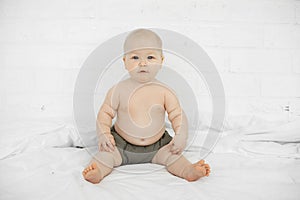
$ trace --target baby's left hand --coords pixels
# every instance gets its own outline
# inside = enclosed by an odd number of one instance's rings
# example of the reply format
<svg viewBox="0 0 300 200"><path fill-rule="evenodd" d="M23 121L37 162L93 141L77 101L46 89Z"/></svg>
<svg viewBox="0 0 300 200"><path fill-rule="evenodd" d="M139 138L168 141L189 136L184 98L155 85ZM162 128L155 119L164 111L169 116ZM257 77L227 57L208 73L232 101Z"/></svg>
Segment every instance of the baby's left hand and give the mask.
<svg viewBox="0 0 300 200"><path fill-rule="evenodd" d="M171 145L171 149L170 151L174 154L181 154L185 147L186 147L187 139L186 135L184 134L176 134L173 138L170 143Z"/></svg>

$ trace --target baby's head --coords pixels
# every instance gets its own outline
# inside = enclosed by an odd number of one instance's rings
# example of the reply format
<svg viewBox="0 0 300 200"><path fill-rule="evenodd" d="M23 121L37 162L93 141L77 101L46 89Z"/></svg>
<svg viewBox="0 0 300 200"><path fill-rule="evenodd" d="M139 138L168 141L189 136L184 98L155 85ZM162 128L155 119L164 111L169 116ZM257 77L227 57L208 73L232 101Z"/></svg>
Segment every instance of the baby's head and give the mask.
<svg viewBox="0 0 300 200"><path fill-rule="evenodd" d="M150 30L146 29L137 29L129 33L129 35L127 36L123 46L124 50L124 54L125 54L132 51L142 49L155 49L161 51L162 49L162 42L160 38L157 34Z"/></svg>
<svg viewBox="0 0 300 200"><path fill-rule="evenodd" d="M123 59L125 66L129 73L132 79L142 83L147 82L153 80L160 69L162 62L164 58L162 52L162 42L160 38L157 34L150 30L144 29L138 29L131 32L127 37L124 43L124 54Z"/></svg>

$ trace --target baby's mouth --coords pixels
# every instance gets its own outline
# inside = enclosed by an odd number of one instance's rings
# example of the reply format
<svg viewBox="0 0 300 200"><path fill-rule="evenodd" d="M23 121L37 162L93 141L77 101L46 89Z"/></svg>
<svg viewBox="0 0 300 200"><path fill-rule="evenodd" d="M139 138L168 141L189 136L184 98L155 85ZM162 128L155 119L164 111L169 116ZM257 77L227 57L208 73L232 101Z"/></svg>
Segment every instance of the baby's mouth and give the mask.
<svg viewBox="0 0 300 200"><path fill-rule="evenodd" d="M140 70L139 73L150 73L148 71L144 70Z"/></svg>

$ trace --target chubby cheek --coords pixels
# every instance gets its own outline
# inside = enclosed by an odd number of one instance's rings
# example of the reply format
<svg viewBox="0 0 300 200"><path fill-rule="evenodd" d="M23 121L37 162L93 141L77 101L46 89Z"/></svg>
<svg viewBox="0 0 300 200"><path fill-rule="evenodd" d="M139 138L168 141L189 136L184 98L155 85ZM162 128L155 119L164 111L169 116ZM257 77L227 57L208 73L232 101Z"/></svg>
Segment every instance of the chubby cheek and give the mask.
<svg viewBox="0 0 300 200"><path fill-rule="evenodd" d="M138 62L131 61L127 59L123 59L125 67L129 72L132 71L138 67Z"/></svg>
<svg viewBox="0 0 300 200"><path fill-rule="evenodd" d="M133 70L137 69L138 65L136 64L129 64L131 65L127 64L125 66L128 72L135 71Z"/></svg>
<svg viewBox="0 0 300 200"><path fill-rule="evenodd" d="M160 69L162 65L161 63L155 63L151 64L152 68L154 68L156 70Z"/></svg>

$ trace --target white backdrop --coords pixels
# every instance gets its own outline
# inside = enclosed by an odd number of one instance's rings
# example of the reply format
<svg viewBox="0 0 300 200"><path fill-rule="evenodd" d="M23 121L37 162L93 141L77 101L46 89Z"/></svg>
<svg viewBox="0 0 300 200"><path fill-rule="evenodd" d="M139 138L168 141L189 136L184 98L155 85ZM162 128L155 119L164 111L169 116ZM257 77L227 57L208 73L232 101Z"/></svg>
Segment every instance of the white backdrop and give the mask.
<svg viewBox="0 0 300 200"><path fill-rule="evenodd" d="M269 118L273 117L284 119L292 118L300 114L300 0L220 0L212 1L202 0L198 1L192 0L183 1L179 0L165 1L147 0L135 1L131 0L123 1L73 0L75 1L61 0L48 1L44 0L0 0L0 116L2 120L13 118L50 118L63 119L72 117L72 98L75 80L82 64L88 56L99 44L117 34L141 27L170 29L185 35L198 43L209 55L218 69L224 84L227 101L227 113L231 115L251 115L256 114ZM201 108L210 107L210 98L205 90L196 83L194 85L201 100Z"/></svg>

